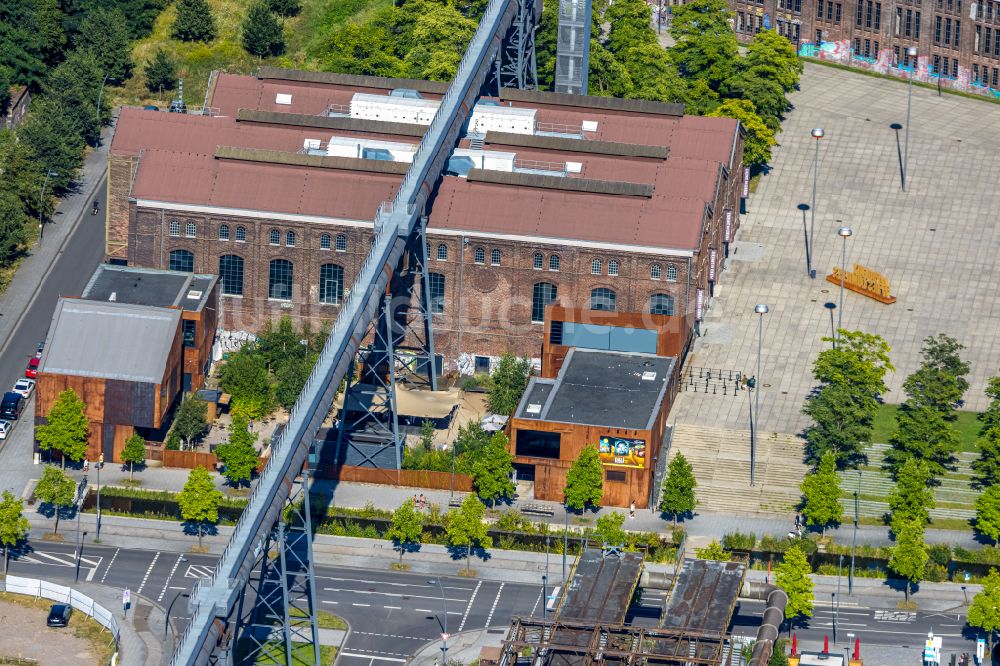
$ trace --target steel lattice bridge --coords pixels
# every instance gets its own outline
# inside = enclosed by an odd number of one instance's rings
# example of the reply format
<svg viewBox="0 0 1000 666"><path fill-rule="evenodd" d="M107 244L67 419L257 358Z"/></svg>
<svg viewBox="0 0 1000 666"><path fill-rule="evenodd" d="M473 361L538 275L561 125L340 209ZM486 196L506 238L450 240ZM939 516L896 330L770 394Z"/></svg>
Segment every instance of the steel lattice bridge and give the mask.
<svg viewBox="0 0 1000 666"><path fill-rule="evenodd" d="M357 355L362 352L362 372L382 379L393 418L395 397L394 352L406 338L407 301L416 292L424 301L429 295L425 241L426 205L483 89L499 91L503 87L535 88L536 80L533 33L540 10L533 0L491 0L485 13L393 202L382 203L375 216L373 244L315 366L291 412L289 422L276 443L212 577L200 581L190 598L191 621L177 643L170 666L252 663L268 656L273 662L290 664L303 661L303 642L316 664L320 663L316 620L307 463L312 442L345 377L352 376ZM430 309L426 301L418 310L422 316L424 366L433 388L435 369ZM418 291L402 276L415 276L424 283ZM363 350L361 341L374 338L375 342Z"/></svg>

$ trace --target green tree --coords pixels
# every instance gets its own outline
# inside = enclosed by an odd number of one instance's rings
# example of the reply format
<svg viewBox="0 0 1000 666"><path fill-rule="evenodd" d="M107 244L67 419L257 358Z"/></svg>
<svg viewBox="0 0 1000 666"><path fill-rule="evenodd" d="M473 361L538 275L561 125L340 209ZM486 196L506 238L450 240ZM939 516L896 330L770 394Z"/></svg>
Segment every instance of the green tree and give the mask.
<svg viewBox="0 0 1000 666"><path fill-rule="evenodd" d="M824 453L816 470L806 475L802 482L800 487L803 497L802 513L807 525L818 525L824 535L827 527L837 524L842 520L843 508L840 502L840 498L842 494L839 478L836 471L836 456L833 451L829 450Z"/></svg>
<svg viewBox="0 0 1000 666"><path fill-rule="evenodd" d="M27 231L26 227L28 220L22 201L13 193L0 191L0 265L7 266L24 253L27 240Z"/></svg>
<svg viewBox="0 0 1000 666"><path fill-rule="evenodd" d="M302 8L300 0L268 0L270 10L282 17L292 17L298 15Z"/></svg>
<svg viewBox="0 0 1000 666"><path fill-rule="evenodd" d="M785 613L792 627L799 617L813 617L814 594L813 593L814 583L810 577L811 567L805 553L799 545L794 545L785 552L781 563L776 567L775 582L776 586L784 591L788 597Z"/></svg>
<svg viewBox="0 0 1000 666"><path fill-rule="evenodd" d="M695 79L686 81L685 104L685 112L689 115L707 115L716 109L720 103L720 98L719 94L710 88L707 82L702 79Z"/></svg>
<svg viewBox="0 0 1000 666"><path fill-rule="evenodd" d="M133 478L134 468L136 464L141 465L145 463L145 440L140 434L132 434L126 441L122 453L122 461L129 464L130 482Z"/></svg>
<svg viewBox="0 0 1000 666"><path fill-rule="evenodd" d="M531 371L531 365L529 360L525 358L518 358L509 353L505 353L500 359L490 376L487 391L487 407L493 413L508 416L514 413L526 389Z"/></svg>
<svg viewBox="0 0 1000 666"><path fill-rule="evenodd" d="M483 522L485 507L475 494L469 494L459 507L448 512L446 516L446 534L449 545L466 548L466 570L470 569L469 561L472 547L481 548L485 550L492 547L492 538L488 536L487 527Z"/></svg>
<svg viewBox="0 0 1000 666"><path fill-rule="evenodd" d="M45 85L45 90L47 97L57 103L73 126L73 132L88 144L95 145L99 139L102 126L106 120L110 118L110 108L105 97L99 94L105 75L100 62L92 51L79 49L70 53L68 57L50 73ZM101 99L101 109L96 108L99 95Z"/></svg>
<svg viewBox="0 0 1000 666"><path fill-rule="evenodd" d="M372 21L359 24L348 22L333 30L318 49L319 59L323 70L351 74L391 77L400 76L404 69L403 60L394 53L395 46L392 22L388 18L394 10L389 8L376 13Z"/></svg>
<svg viewBox="0 0 1000 666"><path fill-rule="evenodd" d="M970 464L974 472L973 486L980 489L988 488L1000 478L1000 376L994 376L988 380L985 392L990 399L990 403L985 411L978 416L982 424L979 434L979 458Z"/></svg>
<svg viewBox="0 0 1000 666"><path fill-rule="evenodd" d="M230 355L220 371L220 383L223 390L232 396L234 412L241 412L250 419L260 418L270 412L272 403L272 391L267 367L261 357L255 354L249 349L245 348Z"/></svg>
<svg viewBox="0 0 1000 666"><path fill-rule="evenodd" d="M23 512L24 506L23 500L4 489L0 503L0 543L4 548L4 561L3 574L7 575L10 548L27 539L30 531L30 524Z"/></svg>
<svg viewBox="0 0 1000 666"><path fill-rule="evenodd" d="M785 92L790 92L796 88L803 68L802 62L797 55L794 47L789 40L778 34L776 30L772 29L759 32L748 45L746 55L743 61L743 65L746 69L753 70L765 71L779 83Z"/></svg>
<svg viewBox="0 0 1000 666"><path fill-rule="evenodd" d="M540 24L536 30L535 35L536 66L538 76L539 88L543 90L553 90L556 57L558 22L558 3L543 3L542 14Z"/></svg>
<svg viewBox="0 0 1000 666"><path fill-rule="evenodd" d="M47 417L47 423L35 426L35 437L39 444L39 449L45 451L58 451L61 455L63 468L67 457L74 461L82 461L86 454L89 431L89 422L85 414L85 405L73 389L67 389L59 393Z"/></svg>
<svg viewBox="0 0 1000 666"><path fill-rule="evenodd" d="M673 8L673 19L670 32L676 43L669 52L684 79L703 79L712 90L718 91L722 83L731 76L738 58L737 40L730 23L733 15L725 0L695 0Z"/></svg>
<svg viewBox="0 0 1000 666"><path fill-rule="evenodd" d="M717 117L725 117L737 119L745 130L744 151L744 164L748 166L755 171L760 171L771 160L771 148L777 144L774 132L757 113L755 104L747 99L731 99L724 102L714 110L706 115Z"/></svg>
<svg viewBox="0 0 1000 666"><path fill-rule="evenodd" d="M889 505L892 516L892 524L901 526L912 521L918 521L925 526L930 520L929 512L935 505L934 493L930 485L930 474L928 466L923 460L909 459L903 466L897 480L896 486L889 494Z"/></svg>
<svg viewBox="0 0 1000 666"><path fill-rule="evenodd" d="M207 0L178 0L176 8L176 18L171 33L172 38L185 42L202 41L206 42L215 39L217 32L215 21Z"/></svg>
<svg viewBox="0 0 1000 666"><path fill-rule="evenodd" d="M421 516L415 509L413 499L408 499L393 512L390 525L385 534L386 539L393 541L395 547L399 552L399 562L401 566L404 552L414 549L421 543L423 524Z"/></svg>
<svg viewBox="0 0 1000 666"><path fill-rule="evenodd" d="M1000 375L989 378L984 392L990 398L990 402L987 408L978 417L982 423L980 435L985 436L993 427L1000 427Z"/></svg>
<svg viewBox="0 0 1000 666"><path fill-rule="evenodd" d="M233 417L228 441L216 447L216 454L218 458L225 466L223 474L230 484L236 486L249 482L260 463L260 459L255 447L257 435L248 431L248 424L245 418L238 415Z"/></svg>
<svg viewBox="0 0 1000 666"><path fill-rule="evenodd" d="M207 413L207 403L191 394L182 399L175 413L172 428L182 439L185 447L189 448L194 440L198 439L204 432L207 425L206 421Z"/></svg>
<svg viewBox="0 0 1000 666"><path fill-rule="evenodd" d="M481 499L493 505L498 499L513 498L515 490L512 480L513 470L513 456L508 450L508 441L503 432L497 432L491 438L489 442L476 457L472 469L472 479L478 495Z"/></svg>
<svg viewBox="0 0 1000 666"><path fill-rule="evenodd" d="M687 102L687 86L680 76L665 50L655 43L643 43L625 48L617 57L620 63L624 67L633 83L633 87L628 96L634 99L640 99L670 103Z"/></svg>
<svg viewBox="0 0 1000 666"><path fill-rule="evenodd" d="M177 75L176 64L163 48L158 48L153 57L145 67L144 72L146 79L146 88L152 93L158 93L164 90L173 90L177 83Z"/></svg>
<svg viewBox="0 0 1000 666"><path fill-rule="evenodd" d="M605 544L611 546L622 546L626 543L627 537L623 525L625 517L622 512L613 511L598 517L595 528L595 532L599 539Z"/></svg>
<svg viewBox="0 0 1000 666"><path fill-rule="evenodd" d="M706 560L725 561L729 561L729 555L723 548L718 541L713 539L708 546L696 549L695 552L697 558Z"/></svg>
<svg viewBox="0 0 1000 666"><path fill-rule="evenodd" d="M22 126L18 129L17 136L26 146L28 155L41 174L50 171L57 174L49 180L50 191L54 193L65 191L71 184L77 171L83 162L84 140L80 135L74 121L74 111L66 106L60 99L50 96L45 96L32 105L33 111Z"/></svg>
<svg viewBox="0 0 1000 666"><path fill-rule="evenodd" d="M808 463L817 465L825 452L830 449L836 453L838 469L852 468L866 461L865 450L870 444L880 396L886 392L884 378L887 371L894 369L889 360L889 346L879 335L841 329L836 340L836 347L820 351L813 365L813 376L820 383L807 399L803 412L814 421L806 430L805 458ZM825 338L825 342L834 342L832 338Z"/></svg>
<svg viewBox="0 0 1000 666"><path fill-rule="evenodd" d="M259 57L279 55L284 51L285 44L282 26L263 0L257 0L249 9L242 26L242 43L245 50L249 53Z"/></svg>
<svg viewBox="0 0 1000 666"><path fill-rule="evenodd" d="M40 35L42 39L42 52L45 63L51 67L55 65L63 56L67 41L66 32L63 25L64 15L57 0L34 0L35 13Z"/></svg>
<svg viewBox="0 0 1000 666"><path fill-rule="evenodd" d="M76 493L76 484L63 470L50 465L46 465L34 492L36 497L44 503L50 505L53 509L53 515L55 520L53 533L58 533L58 528L61 511L73 505Z"/></svg>
<svg viewBox="0 0 1000 666"><path fill-rule="evenodd" d="M22 0L0 0L0 69L10 71L9 78L11 84L35 85L43 78L45 69L43 59L45 45L33 3Z"/></svg>
<svg viewBox="0 0 1000 666"><path fill-rule="evenodd" d="M81 26L78 44L78 49L91 54L95 57L102 72L107 76L109 83L120 84L130 77L134 66L131 56L131 47L129 30L124 15L117 9L104 9L99 7L88 12Z"/></svg>
<svg viewBox="0 0 1000 666"><path fill-rule="evenodd" d="M675 526L679 515L684 515L692 513L696 505L695 490L697 483L693 473L693 468L682 453L678 452L670 461L668 468L668 475L663 485L660 509L662 513L671 515Z"/></svg>
<svg viewBox="0 0 1000 666"><path fill-rule="evenodd" d="M588 77L588 95L597 96L623 98L632 95L635 85L628 71L617 58L596 39L592 39L590 49L590 67Z"/></svg>
<svg viewBox="0 0 1000 666"><path fill-rule="evenodd" d="M588 446L583 448L578 457L572 464L568 472L565 490L565 502L568 507L577 510L582 510L588 505L599 506L603 495L603 469L596 446Z"/></svg>
<svg viewBox="0 0 1000 666"><path fill-rule="evenodd" d="M983 582L983 589L975 595L967 613L967 624L971 627L977 628L986 632L989 640L996 631L1000 630L1000 574L996 568L991 568L986 578Z"/></svg>
<svg viewBox="0 0 1000 666"><path fill-rule="evenodd" d="M617 56L628 48L646 44L657 45L656 34L651 25L651 11L649 5L643 0L617 0L604 11L604 19L610 26L607 42L607 49Z"/></svg>
<svg viewBox="0 0 1000 666"><path fill-rule="evenodd" d="M780 129L780 123L786 111L790 108L790 104L786 97L785 92L778 81L765 75L760 68L749 69L741 66L732 76L723 83L723 88L725 95L731 98L746 100L753 100L755 112L767 127L777 133Z"/></svg>
<svg viewBox="0 0 1000 666"><path fill-rule="evenodd" d="M985 490L976 503L976 529L994 542L994 546L1000 548L1000 485L993 485Z"/></svg>
<svg viewBox="0 0 1000 666"><path fill-rule="evenodd" d="M927 563L929 558L924 540L924 524L919 518L899 523L894 525L893 530L896 535L896 545L892 550L892 555L888 564L888 568L906 580L904 590L905 599L908 604L911 585L919 582L923 579Z"/></svg>
<svg viewBox="0 0 1000 666"><path fill-rule="evenodd" d="M316 359L315 355L310 354L308 358L299 358L291 359L282 366L275 375L277 382L277 387L275 391L275 397L279 405L287 410L291 410L302 391L312 371Z"/></svg>
<svg viewBox="0 0 1000 666"><path fill-rule="evenodd" d="M186 522L193 524L197 531L199 549L201 549L204 531L207 526L215 524L218 520L218 507L222 497L222 493L216 489L212 478L207 469L200 466L191 470L189 477L183 489L177 496L182 519Z"/></svg>

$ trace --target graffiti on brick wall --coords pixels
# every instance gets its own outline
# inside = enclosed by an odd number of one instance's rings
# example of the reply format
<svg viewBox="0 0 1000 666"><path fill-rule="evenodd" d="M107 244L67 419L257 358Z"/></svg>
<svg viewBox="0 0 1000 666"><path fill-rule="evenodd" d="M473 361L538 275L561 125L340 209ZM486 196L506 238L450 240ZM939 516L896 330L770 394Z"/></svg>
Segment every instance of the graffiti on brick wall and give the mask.
<svg viewBox="0 0 1000 666"><path fill-rule="evenodd" d="M236 331L220 330L217 334L215 342L213 346L213 353L212 357L214 361L221 360L225 354L231 353L236 351L249 342L256 340L256 336L252 333L245 331L238 330Z"/></svg>

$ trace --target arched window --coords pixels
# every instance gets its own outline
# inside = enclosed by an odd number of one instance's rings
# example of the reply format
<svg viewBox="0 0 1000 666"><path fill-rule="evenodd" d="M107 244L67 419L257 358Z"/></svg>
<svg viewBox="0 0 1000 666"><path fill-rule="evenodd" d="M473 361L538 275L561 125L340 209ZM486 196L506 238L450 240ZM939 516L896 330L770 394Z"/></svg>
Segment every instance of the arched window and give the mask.
<svg viewBox="0 0 1000 666"><path fill-rule="evenodd" d="M226 241L230 240L230 227L226 224L222 224L219 228L219 240L223 240Z"/></svg>
<svg viewBox="0 0 1000 666"><path fill-rule="evenodd" d="M603 272L603 266L601 260L596 258L592 260L591 271L593 275L601 275Z"/></svg>
<svg viewBox="0 0 1000 666"><path fill-rule="evenodd" d="M188 272L193 272L194 268L194 256L192 252L182 249L180 250L172 250L169 254L169 270Z"/></svg>
<svg viewBox="0 0 1000 666"><path fill-rule="evenodd" d="M493 249L491 252L491 265L495 266L499 266L501 263L501 251L498 249Z"/></svg>
<svg viewBox="0 0 1000 666"><path fill-rule="evenodd" d="M272 245L280 245L280 232L276 229L271 229L269 233L269 243Z"/></svg>
<svg viewBox="0 0 1000 666"><path fill-rule="evenodd" d="M335 249L342 252L347 250L347 238L345 234L337 234L335 241Z"/></svg>
<svg viewBox="0 0 1000 666"><path fill-rule="evenodd" d="M608 276L619 276L619 262L613 259L608 262Z"/></svg>
<svg viewBox="0 0 1000 666"><path fill-rule="evenodd" d="M549 283L536 283L533 287L531 321L534 323L540 323L544 322L544 316L545 306L557 300L557 289L556 285Z"/></svg>
<svg viewBox="0 0 1000 666"><path fill-rule="evenodd" d="M616 311L616 294L613 290L606 288L601 287L591 290L590 309L597 311Z"/></svg>
<svg viewBox="0 0 1000 666"><path fill-rule="evenodd" d="M235 240L238 242L246 242L246 228L242 226L236 226Z"/></svg>
<svg viewBox="0 0 1000 666"><path fill-rule="evenodd" d="M485 250L481 247L476 247L474 253L474 262L477 264L485 264Z"/></svg>
<svg viewBox="0 0 1000 666"><path fill-rule="evenodd" d="M666 279L673 282L677 280L677 269L676 265L671 263L666 265Z"/></svg>
<svg viewBox="0 0 1000 666"><path fill-rule="evenodd" d="M197 234L197 229L196 224L192 221L188 221L185 226L185 236L189 238L195 238Z"/></svg>
<svg viewBox="0 0 1000 666"><path fill-rule="evenodd" d="M448 245L442 243L437 246L436 257L437 260L442 261L447 260L448 256Z"/></svg>
<svg viewBox="0 0 1000 666"><path fill-rule="evenodd" d="M536 252L533 256L533 268L537 270L541 270L544 265L544 258L542 253Z"/></svg>
<svg viewBox="0 0 1000 666"><path fill-rule="evenodd" d="M244 267L244 260L240 256L234 255L224 255L219 257L219 273L222 285L222 293L226 295L243 296Z"/></svg>
<svg viewBox="0 0 1000 666"><path fill-rule="evenodd" d="M269 272L269 280L268 297L272 299L286 300L290 300L292 296L293 272L293 266L290 261L283 259L275 259L270 261Z"/></svg>
<svg viewBox="0 0 1000 666"><path fill-rule="evenodd" d="M180 236L180 222L176 219L171 219L169 223L169 235L172 237L176 237Z"/></svg>
<svg viewBox="0 0 1000 666"><path fill-rule="evenodd" d="M293 231L286 231L286 246L291 247L296 247L296 233Z"/></svg>
<svg viewBox="0 0 1000 666"><path fill-rule="evenodd" d="M559 271L560 267L560 257L554 254L549 256L549 271Z"/></svg>
<svg viewBox="0 0 1000 666"><path fill-rule="evenodd" d="M657 293L650 296L650 313L657 315L674 315L674 297L668 294Z"/></svg>
<svg viewBox="0 0 1000 666"><path fill-rule="evenodd" d="M660 280L662 277L662 268L660 264L655 263L650 266L650 275L651 279L656 280Z"/></svg>
<svg viewBox="0 0 1000 666"><path fill-rule="evenodd" d="M325 233L320 235L320 250L330 250L332 246L331 236Z"/></svg>
<svg viewBox="0 0 1000 666"><path fill-rule="evenodd" d="M343 268L335 264L323 264L320 268L319 297L320 303L327 304L340 304L343 298L344 280Z"/></svg>
<svg viewBox="0 0 1000 666"><path fill-rule="evenodd" d="M428 274L429 290L429 301L432 313L437 314L443 313L445 309L445 275L432 272Z"/></svg>

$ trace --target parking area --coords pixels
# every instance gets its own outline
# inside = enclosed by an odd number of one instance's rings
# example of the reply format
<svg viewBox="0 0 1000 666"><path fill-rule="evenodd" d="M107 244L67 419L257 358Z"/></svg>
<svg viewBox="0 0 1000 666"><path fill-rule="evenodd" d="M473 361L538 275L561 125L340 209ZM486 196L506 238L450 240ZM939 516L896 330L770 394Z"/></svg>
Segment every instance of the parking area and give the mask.
<svg viewBox="0 0 1000 666"><path fill-rule="evenodd" d="M888 377L888 402L902 402L901 384L918 363L921 340L940 331L957 337L968 349L963 353L972 366L967 408L985 408L984 383L1000 366L1000 305L993 290L1000 274L995 258L1000 248L1000 229L993 218L1000 207L994 165L1000 145L1000 136L987 128L1000 126L1000 106L914 87L910 136L908 192L900 190L900 162L905 133L891 127L906 121L907 85L808 63L779 140L771 171L761 179L729 259L729 268L707 315L690 364L756 373L758 323L754 305L768 303L771 312L764 314L760 430L795 433L807 424L800 408L813 383L809 369L832 325L826 303L838 303L839 287L823 279L841 262L842 242L836 229L849 225L855 234L847 242L847 263L864 265L886 275L897 301L889 306L847 291L842 315L844 327L881 334L888 340L896 372ZM679 423L746 429L747 403L728 396L683 392L672 415ZM809 130L824 127L820 153L814 244L816 279L807 278L802 213L798 206L811 200L815 143Z"/></svg>
<svg viewBox="0 0 1000 666"><path fill-rule="evenodd" d="M32 659L43 665L91 666L97 662L98 656L87 639L74 637L74 625L81 620L74 615L68 628L47 628L46 623L47 611L41 607L46 605L40 602L37 607L29 607L0 599L0 630L4 638L0 642L0 659L11 658Z"/></svg>

